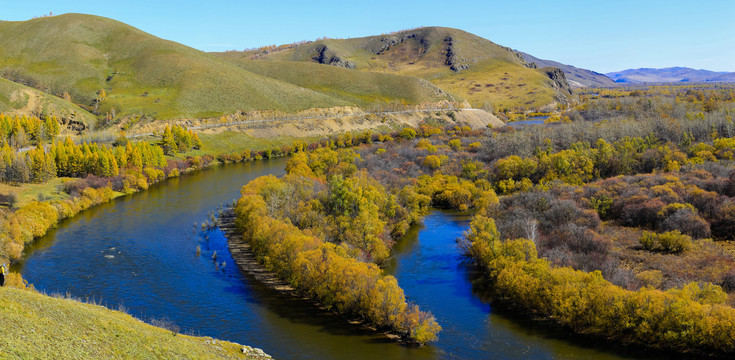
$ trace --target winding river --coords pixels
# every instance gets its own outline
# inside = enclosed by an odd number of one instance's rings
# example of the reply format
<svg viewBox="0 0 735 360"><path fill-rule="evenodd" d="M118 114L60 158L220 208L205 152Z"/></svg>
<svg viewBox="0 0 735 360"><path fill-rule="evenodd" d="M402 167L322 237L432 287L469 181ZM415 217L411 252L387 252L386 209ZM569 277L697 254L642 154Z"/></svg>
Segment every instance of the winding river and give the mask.
<svg viewBox="0 0 735 360"><path fill-rule="evenodd" d="M397 277L408 298L434 314L444 329L438 343L420 348L394 343L377 334L355 327L302 301L283 295L263 286L238 270L229 253L224 237L218 229L202 231L201 225L212 211L238 197L240 187L255 177L268 174L282 175L286 160L276 159L213 168L153 186L148 191L124 197L82 213L41 238L27 251L26 260L14 268L40 291L65 294L82 299L94 299L112 308L123 308L132 315L145 320L164 320L188 333L215 337L258 347L279 359L475 359L479 358L560 359L620 359L625 355L599 346L593 346L566 333L500 313L472 289L472 270L461 262L454 242L468 226L469 217L437 211L427 217L423 226L415 227L397 245L395 255L387 270Z"/></svg>

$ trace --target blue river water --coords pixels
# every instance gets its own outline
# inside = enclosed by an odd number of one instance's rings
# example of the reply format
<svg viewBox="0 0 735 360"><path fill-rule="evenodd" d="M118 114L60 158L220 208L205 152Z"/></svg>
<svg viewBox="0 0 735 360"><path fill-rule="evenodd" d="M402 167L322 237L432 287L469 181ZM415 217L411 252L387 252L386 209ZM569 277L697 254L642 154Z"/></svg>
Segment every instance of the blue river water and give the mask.
<svg viewBox="0 0 735 360"><path fill-rule="evenodd" d="M279 359L470 359L488 358L519 359L617 359L626 357L605 347L591 345L564 332L537 326L537 322L502 314L472 288L472 268L463 263L454 241L468 228L468 216L437 211L428 216L422 226L415 227L396 245L395 254L386 271L396 276L408 298L434 314L443 328L439 342L422 347L401 345L371 331L354 326L301 300L280 294L264 286L240 271L232 260L223 233L217 229L203 231L200 226L220 207L238 198L240 187L255 177L268 174L282 175L286 160L276 159L213 168L153 186L148 191L124 197L84 212L72 219L65 221L38 241L28 250L24 261L14 268L40 291L65 294L82 299L93 299L115 309L119 308L142 320L163 319L180 328L182 332L218 338L258 347Z"/></svg>

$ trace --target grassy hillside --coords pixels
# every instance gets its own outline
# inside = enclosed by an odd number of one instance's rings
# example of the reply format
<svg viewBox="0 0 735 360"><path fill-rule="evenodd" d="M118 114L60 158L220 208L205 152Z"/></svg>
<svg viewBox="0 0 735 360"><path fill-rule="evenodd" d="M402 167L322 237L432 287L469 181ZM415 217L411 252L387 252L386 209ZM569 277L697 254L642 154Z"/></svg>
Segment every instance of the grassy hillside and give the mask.
<svg viewBox="0 0 735 360"><path fill-rule="evenodd" d="M127 114L143 114L158 118L214 116L241 110L276 109L286 111L294 111L314 107L326 107L348 105L345 101L273 79L254 74L211 55L174 42L163 40L114 20L90 15L66 14L18 22L0 22L0 76L7 78L55 95L70 93L73 102L92 108L99 91L105 89L106 96L99 105L98 114L105 114L115 108L117 117Z"/></svg>
<svg viewBox="0 0 735 360"><path fill-rule="evenodd" d="M99 306L46 296L33 292L3 286L0 290L0 320L2 324L2 336L0 336L0 348L4 358L41 359L110 359L114 358L137 359L236 359L247 358L240 345L204 337L197 337L178 334L174 335L171 331L146 324L124 313L115 311Z"/></svg>
<svg viewBox="0 0 735 360"><path fill-rule="evenodd" d="M212 117L244 110L276 110L294 112L305 109L355 105L367 107L377 102L419 103L443 100L468 100L475 108L491 103L497 110L508 107L533 108L563 99L558 85L543 71L526 67L522 57L511 50L460 30L434 27L416 29L388 35L341 40L329 39L306 43L279 51L208 54L177 43L161 39L117 21L92 15L67 14L18 22L0 21L0 77L19 83L58 97L68 92L72 102L93 113L104 127L138 114L146 119L196 118ZM5 108L21 106L6 95ZM363 73L343 68L352 68L368 71ZM313 62L338 66L319 66Z"/></svg>
<svg viewBox="0 0 735 360"><path fill-rule="evenodd" d="M224 52L217 55L251 72L300 86L365 107L375 103L395 102L400 103L415 104L445 100L452 100L452 98L427 81L414 77L358 71L334 66L304 62L278 61L263 61L251 60L239 52Z"/></svg>
<svg viewBox="0 0 735 360"><path fill-rule="evenodd" d="M88 127L95 123L95 117L83 109L69 102L26 86L1 78L0 79L0 113L11 115L16 115L41 116L52 115L62 119L65 124L70 120L77 121L83 123Z"/></svg>
<svg viewBox="0 0 735 360"><path fill-rule="evenodd" d="M459 98L468 100L475 107L481 107L487 103L498 109L505 107L531 108L546 105L555 100L563 100L566 96L556 89L567 85L556 86L543 70L529 68L521 57L510 49L498 45L488 40L460 30L440 27L427 27L386 35L347 39L330 39L320 40L278 50L269 49L244 52L242 56L258 60L315 62L353 68L366 71L415 76L429 81Z"/></svg>

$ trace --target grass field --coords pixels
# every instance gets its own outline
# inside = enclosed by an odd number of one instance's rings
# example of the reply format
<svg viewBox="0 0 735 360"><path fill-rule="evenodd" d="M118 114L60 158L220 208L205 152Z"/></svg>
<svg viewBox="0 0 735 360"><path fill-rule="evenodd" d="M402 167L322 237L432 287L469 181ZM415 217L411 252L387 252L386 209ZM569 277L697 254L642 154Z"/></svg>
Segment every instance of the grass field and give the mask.
<svg viewBox="0 0 735 360"><path fill-rule="evenodd" d="M241 345L209 338L183 335L147 324L124 313L110 310L104 307L65 299L47 296L35 292L3 286L0 290L0 321L2 325L2 335L0 339L0 358L34 359L234 359L248 358Z"/></svg>
<svg viewBox="0 0 735 360"><path fill-rule="evenodd" d="M38 184L28 183L17 185L12 185L5 183L0 183L0 194L14 194L16 197L16 201L14 207L19 208L34 200L63 200L69 197L68 195L61 190L61 185L70 178L54 178L53 180Z"/></svg>
<svg viewBox="0 0 735 360"><path fill-rule="evenodd" d="M251 72L280 80L313 90L345 101L360 107L368 107L373 104L383 103L419 104L446 100L452 99L430 83L414 77L358 71L334 66L304 62L280 61L265 61L251 60L239 53L218 53L222 58L226 59Z"/></svg>

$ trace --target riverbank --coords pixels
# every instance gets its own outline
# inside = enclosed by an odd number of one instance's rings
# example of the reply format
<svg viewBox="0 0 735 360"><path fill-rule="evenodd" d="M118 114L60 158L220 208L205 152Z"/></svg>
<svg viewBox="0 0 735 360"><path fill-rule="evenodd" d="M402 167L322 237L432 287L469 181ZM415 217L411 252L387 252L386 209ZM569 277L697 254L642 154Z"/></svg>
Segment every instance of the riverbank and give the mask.
<svg viewBox="0 0 735 360"><path fill-rule="evenodd" d="M241 270L254 278L261 283L283 294L299 297L295 289L285 281L281 280L275 273L269 271L259 264L250 245L237 230L235 224L235 216L233 208L227 207L219 217L218 226L225 236L227 240L229 249L233 258Z"/></svg>
<svg viewBox="0 0 735 360"><path fill-rule="evenodd" d="M379 128L398 129L405 127L416 127L428 117L440 118L448 124L467 125L475 129L488 127L497 128L504 126L504 122L500 120L493 114L480 109L465 108L443 104L433 104L425 106L407 106L392 110L373 112L366 111L353 107L344 107L321 109L312 109L293 114L284 114L269 112L237 113L226 116L206 119L191 119L159 120L155 122L135 125L128 130L129 137L143 137L162 132L165 127L175 125L196 130L201 134L214 135L234 131L257 139L294 138L314 137L319 138L353 132L375 131Z"/></svg>

